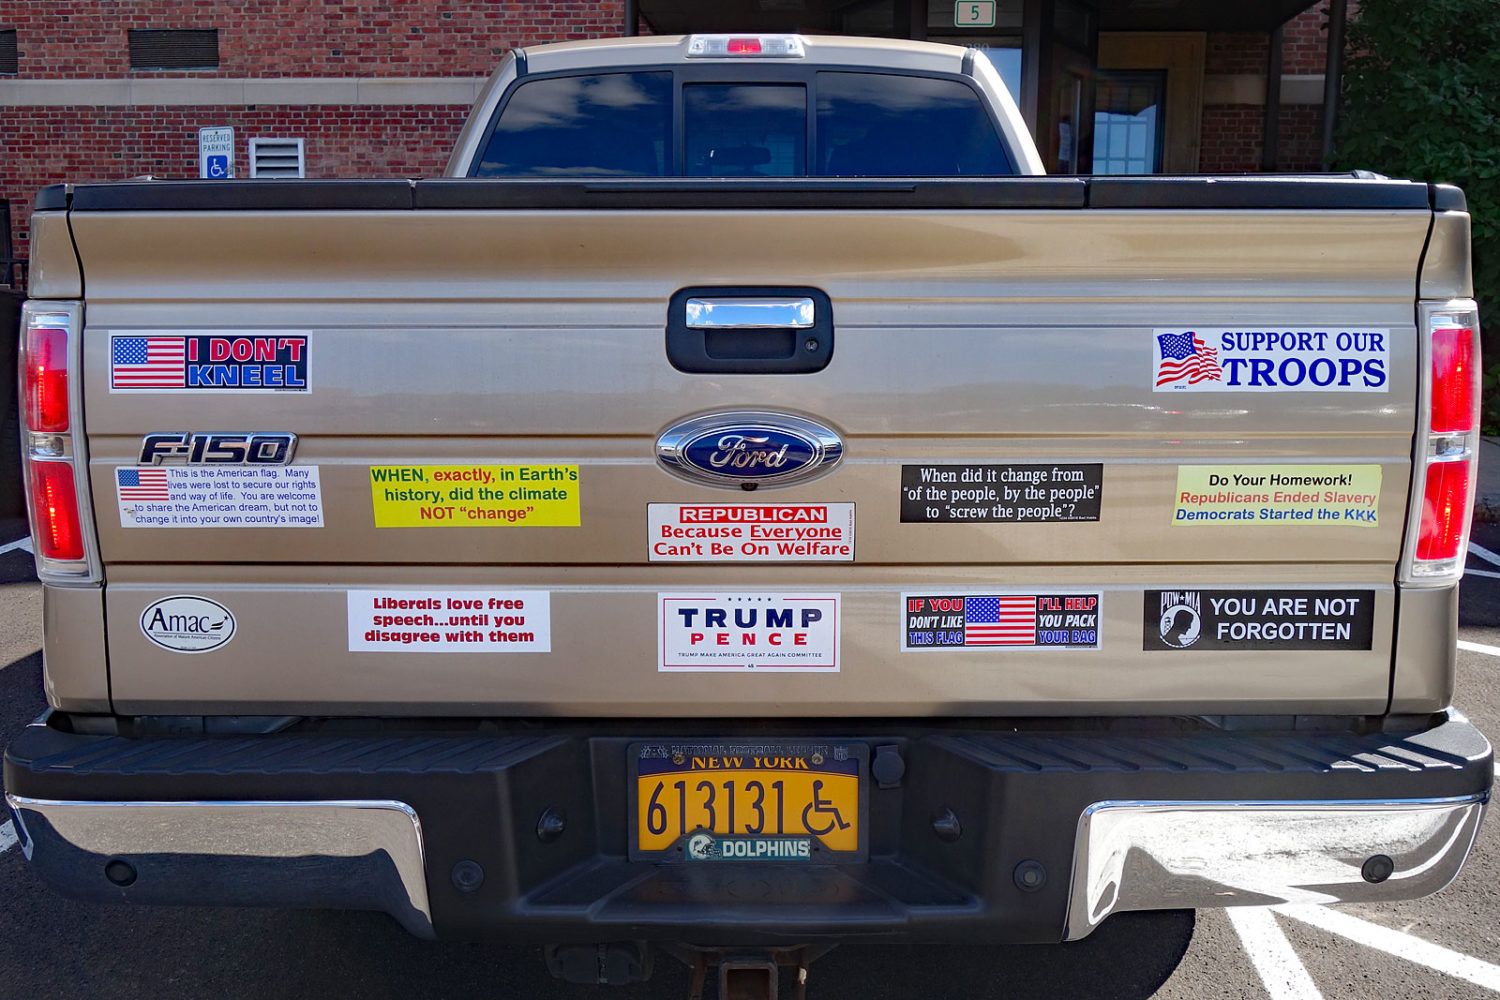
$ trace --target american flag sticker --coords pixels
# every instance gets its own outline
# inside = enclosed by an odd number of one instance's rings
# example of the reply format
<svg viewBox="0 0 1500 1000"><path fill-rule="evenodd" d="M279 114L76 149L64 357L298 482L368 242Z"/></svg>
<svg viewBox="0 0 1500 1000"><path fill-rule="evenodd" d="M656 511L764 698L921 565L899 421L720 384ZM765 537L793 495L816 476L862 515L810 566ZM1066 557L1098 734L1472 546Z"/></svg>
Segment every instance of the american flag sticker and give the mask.
<svg viewBox="0 0 1500 1000"><path fill-rule="evenodd" d="M308 331L236 330L202 331L194 330L170 332L145 331L109 334L109 389L111 393L172 393L226 392L233 393L309 392Z"/></svg>
<svg viewBox="0 0 1500 1000"><path fill-rule="evenodd" d="M1155 387L1184 384L1192 385L1204 382L1222 382L1223 371L1218 361L1218 350L1208 346L1203 337L1195 331L1186 331L1179 333L1162 333L1157 335L1158 356L1155 369Z"/></svg>
<svg viewBox="0 0 1500 1000"><path fill-rule="evenodd" d="M901 643L902 651L920 651L945 648L1048 648L1099 649L1099 620L1101 592L1029 593L929 595L902 594L904 624Z"/></svg>
<svg viewBox="0 0 1500 1000"><path fill-rule="evenodd" d="M116 468L117 489L120 501L144 502L149 501L168 501L172 499L168 483L168 470L164 468Z"/></svg>
<svg viewBox="0 0 1500 1000"><path fill-rule="evenodd" d="M111 337L111 389L181 389L185 387L186 367L186 338L182 336L159 335L117 336Z"/></svg>
<svg viewBox="0 0 1500 1000"><path fill-rule="evenodd" d="M1151 330L1152 392L1389 392L1390 329L1299 326L1292 328L1259 325L1240 329L1217 327L1157 329Z"/></svg>

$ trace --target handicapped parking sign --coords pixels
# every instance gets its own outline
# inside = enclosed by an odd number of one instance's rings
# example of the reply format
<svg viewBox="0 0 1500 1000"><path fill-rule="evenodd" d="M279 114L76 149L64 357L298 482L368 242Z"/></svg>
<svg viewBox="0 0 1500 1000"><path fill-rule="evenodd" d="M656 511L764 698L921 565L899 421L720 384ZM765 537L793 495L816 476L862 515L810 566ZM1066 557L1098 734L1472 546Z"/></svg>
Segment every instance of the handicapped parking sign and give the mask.
<svg viewBox="0 0 1500 1000"><path fill-rule="evenodd" d="M232 127L212 127L198 129L199 149L199 177L205 179L226 179L234 177L234 131Z"/></svg>

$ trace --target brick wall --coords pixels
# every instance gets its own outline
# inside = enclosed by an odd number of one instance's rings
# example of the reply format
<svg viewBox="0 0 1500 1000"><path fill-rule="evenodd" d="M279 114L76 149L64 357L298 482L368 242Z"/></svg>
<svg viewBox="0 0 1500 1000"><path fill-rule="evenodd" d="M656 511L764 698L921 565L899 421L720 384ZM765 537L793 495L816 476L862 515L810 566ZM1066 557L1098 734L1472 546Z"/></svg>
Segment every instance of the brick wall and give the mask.
<svg viewBox="0 0 1500 1000"><path fill-rule="evenodd" d="M623 24L623 0L513 0L467 3L408 0L254 0L244 3L168 0L142 4L120 0L5 0L0 5L0 28L18 29L19 75L0 80L324 76L472 77L488 74L510 48L562 40L619 35ZM10 199L18 254L25 256L32 199L36 191L51 183L114 180L145 174L168 178L197 177L197 128L226 125L235 127L237 173L248 177L248 139L256 137L305 138L308 176L420 176L440 173L468 110L468 106L258 106L238 107L0 107L0 134L5 136L0 163L0 198ZM219 28L220 67L213 71L145 72L128 70L127 28Z"/></svg>
<svg viewBox="0 0 1500 1000"><path fill-rule="evenodd" d="M7 0L0 8L0 27L18 31L19 76L33 78L176 76L183 74L130 71L126 30L146 28L218 28L220 67L205 74L242 77L373 75L415 76L488 74L503 53L516 46L621 34L624 0L514 0L463 3L439 0L248 0L239 3L210 0L153 0L147 4L125 0Z"/></svg>
<svg viewBox="0 0 1500 1000"><path fill-rule="evenodd" d="M1204 172L1229 173L1260 171L1263 145L1264 104L1206 104L1203 110L1199 168ZM1322 105L1283 103L1279 118L1277 171L1315 171L1321 169ZM1325 69L1327 4L1321 3L1288 22L1283 28L1282 69L1284 75L1321 74ZM1266 75L1268 56L1268 35L1261 33L1210 33L1205 56L1205 75Z"/></svg>

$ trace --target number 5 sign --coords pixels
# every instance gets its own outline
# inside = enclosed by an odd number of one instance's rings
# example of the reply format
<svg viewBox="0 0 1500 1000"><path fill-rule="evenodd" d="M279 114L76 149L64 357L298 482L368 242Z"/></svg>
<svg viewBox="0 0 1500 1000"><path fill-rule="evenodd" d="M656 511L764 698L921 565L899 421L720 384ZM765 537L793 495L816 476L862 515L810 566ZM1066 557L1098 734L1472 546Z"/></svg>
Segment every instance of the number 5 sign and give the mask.
<svg viewBox="0 0 1500 1000"><path fill-rule="evenodd" d="M954 25L960 27L994 27L996 19L996 0L959 0L955 3L954 16Z"/></svg>

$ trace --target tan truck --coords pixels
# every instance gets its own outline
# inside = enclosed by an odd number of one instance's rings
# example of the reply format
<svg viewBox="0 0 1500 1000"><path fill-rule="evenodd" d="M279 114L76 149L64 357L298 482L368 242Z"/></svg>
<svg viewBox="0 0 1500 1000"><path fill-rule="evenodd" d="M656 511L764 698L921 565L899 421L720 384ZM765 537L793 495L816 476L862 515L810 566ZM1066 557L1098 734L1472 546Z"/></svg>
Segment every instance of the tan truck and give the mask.
<svg viewBox="0 0 1500 1000"><path fill-rule="evenodd" d="M628 982L648 974L654 949L720 967L727 993L773 996L777 962L801 966L840 941L1053 942L1081 939L1117 911L1273 903L1396 900L1435 892L1455 876L1473 842L1493 779L1490 744L1453 709L1456 609L1473 489L1479 363L1465 200L1457 188L1373 177L1045 177L1015 106L983 54L935 44L797 36L696 36L560 44L515 52L497 71L462 132L446 179L58 185L38 197L22 354L25 470L45 615L46 713L8 747L4 787L27 858L59 891L92 900L383 909L417 935L491 936L546 945L555 972L578 982Z"/></svg>

